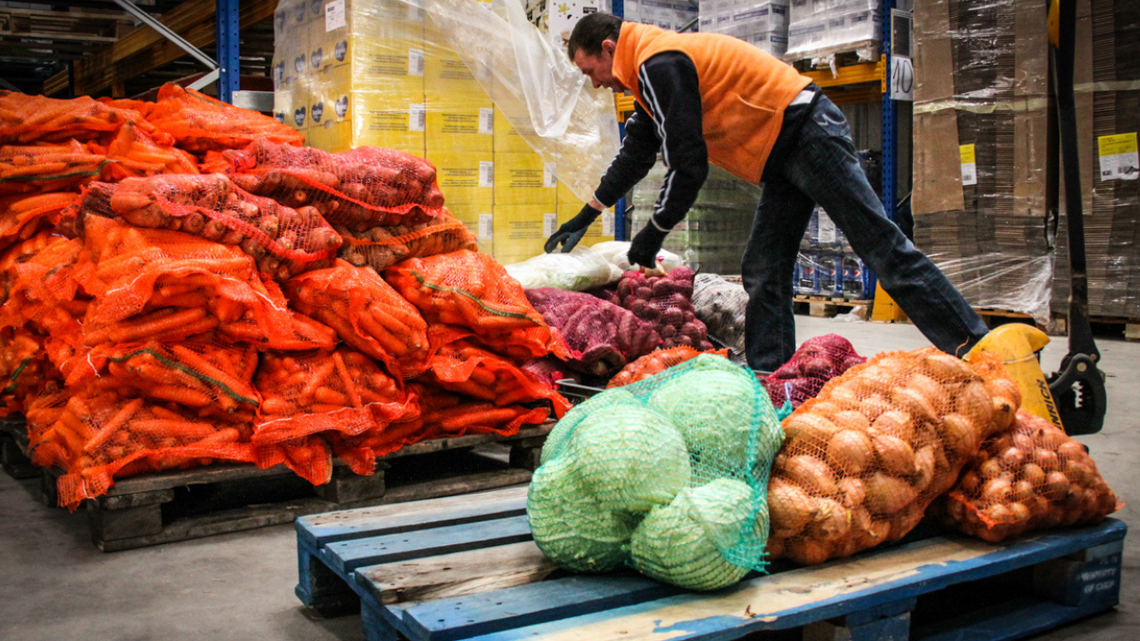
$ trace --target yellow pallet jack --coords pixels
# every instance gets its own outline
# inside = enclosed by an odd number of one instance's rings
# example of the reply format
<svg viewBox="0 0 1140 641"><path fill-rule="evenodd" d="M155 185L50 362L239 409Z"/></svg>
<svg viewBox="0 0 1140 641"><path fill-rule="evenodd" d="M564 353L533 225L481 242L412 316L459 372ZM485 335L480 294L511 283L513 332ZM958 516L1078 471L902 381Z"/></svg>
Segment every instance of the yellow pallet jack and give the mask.
<svg viewBox="0 0 1140 641"><path fill-rule="evenodd" d="M1069 352L1062 360L1059 371L1046 378L1039 363L1039 352L1049 341L1048 335L1034 327L1018 324L1002 325L991 332L970 351L992 351L1002 356L1022 393L1022 403L1026 410L1053 423L1070 435L1092 434L1102 429L1106 412L1106 391L1104 375L1097 367L1100 355L1092 335L1088 312L1088 286L1073 84L1076 10L1076 0L1051 0L1048 13L1051 65L1057 107L1061 157L1063 161L1071 282L1068 316ZM1049 163L1057 163L1055 156Z"/></svg>

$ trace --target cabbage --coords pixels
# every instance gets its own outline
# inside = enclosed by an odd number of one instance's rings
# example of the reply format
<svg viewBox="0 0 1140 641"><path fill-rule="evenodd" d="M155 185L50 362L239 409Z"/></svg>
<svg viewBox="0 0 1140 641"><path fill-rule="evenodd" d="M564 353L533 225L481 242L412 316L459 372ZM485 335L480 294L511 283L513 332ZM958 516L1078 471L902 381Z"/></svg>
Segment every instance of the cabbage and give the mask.
<svg viewBox="0 0 1140 641"><path fill-rule="evenodd" d="M750 443L758 417L760 387L750 373L721 357L701 355L689 362L694 364L685 374L667 380L654 390L647 404L662 413L680 432L693 459L692 464L704 472L699 480L704 481L723 476L742 477L749 472L755 455L755 444Z"/></svg>
<svg viewBox="0 0 1140 641"><path fill-rule="evenodd" d="M574 434L574 428L592 412L599 407L610 404L640 404L633 396L626 391L615 388L597 395L570 409L548 434L543 446L540 457L540 463L544 464L563 455L569 446L570 437Z"/></svg>
<svg viewBox="0 0 1140 641"><path fill-rule="evenodd" d="M598 407L576 426L570 442L571 457L575 462L582 488L598 499L604 509L631 512L648 512L654 505L668 505L680 490L688 486L690 479L689 456L680 434L662 415L635 402L629 405L611 405Z"/></svg>
<svg viewBox="0 0 1140 641"><path fill-rule="evenodd" d="M571 291L582 291L611 283L611 265L602 254L587 247L580 246L568 253L558 252L538 255L521 262L504 266L507 273L520 282L524 289L556 288Z"/></svg>
<svg viewBox="0 0 1140 641"><path fill-rule="evenodd" d="M630 544L631 561L634 568L654 579L692 590L712 590L732 585L747 575L750 569L731 564L720 552L709 537L705 525L693 518L689 505L673 505L656 508L645 518L633 533Z"/></svg>
<svg viewBox="0 0 1140 641"><path fill-rule="evenodd" d="M693 489L687 489L679 493L671 505L675 508L685 511L690 518L702 526L708 539L722 552L727 553L741 542L745 529L754 526L753 511L753 490L746 484L740 481L723 478Z"/></svg>
<svg viewBox="0 0 1140 641"><path fill-rule="evenodd" d="M581 490L575 479L573 465L566 459L557 459L540 467L534 473L528 493L527 514L535 543L546 556L562 567L579 572L598 573L616 569L627 563L629 554L622 548L630 538L633 528L632 516L604 510L596 500Z"/></svg>

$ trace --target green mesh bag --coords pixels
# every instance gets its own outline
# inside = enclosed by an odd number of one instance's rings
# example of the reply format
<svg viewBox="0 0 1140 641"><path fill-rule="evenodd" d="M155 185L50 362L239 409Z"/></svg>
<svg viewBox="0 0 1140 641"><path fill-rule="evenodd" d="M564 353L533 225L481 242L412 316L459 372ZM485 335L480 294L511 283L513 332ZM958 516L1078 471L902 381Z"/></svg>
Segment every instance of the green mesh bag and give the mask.
<svg viewBox="0 0 1140 641"><path fill-rule="evenodd" d="M599 394L569 411L549 435L528 496L528 515L536 543L551 559L568 569L581 572L605 572L626 564L657 580L692 589L711 590L736 583L750 570L765 568L764 549L768 537L767 485L770 466L783 440L783 432L768 395L753 373L717 355L702 355L642 381Z"/></svg>

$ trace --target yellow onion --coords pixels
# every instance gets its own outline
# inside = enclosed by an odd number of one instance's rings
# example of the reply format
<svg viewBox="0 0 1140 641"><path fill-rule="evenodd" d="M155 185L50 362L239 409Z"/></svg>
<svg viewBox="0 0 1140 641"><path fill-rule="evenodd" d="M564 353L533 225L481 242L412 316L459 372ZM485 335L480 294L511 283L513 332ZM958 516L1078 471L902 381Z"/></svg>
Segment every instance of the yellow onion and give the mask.
<svg viewBox="0 0 1140 641"><path fill-rule="evenodd" d="M1039 466L1033 463L1026 463L1022 468L1020 475L1021 478L1029 482L1035 489L1043 485L1045 481L1045 471Z"/></svg>
<svg viewBox="0 0 1140 641"><path fill-rule="evenodd" d="M818 504L818 509L816 517L808 526L805 535L809 537L829 542L834 542L846 536L850 528L851 517L849 511L838 502L832 499L819 499Z"/></svg>
<svg viewBox="0 0 1140 641"><path fill-rule="evenodd" d="M765 550L770 559L780 558L784 555L786 538L780 538L770 537L767 542Z"/></svg>
<svg viewBox="0 0 1140 641"><path fill-rule="evenodd" d="M893 406L880 394L872 394L861 401L858 407L858 411L866 417L869 421L873 421L885 412L890 410Z"/></svg>
<svg viewBox="0 0 1140 641"><path fill-rule="evenodd" d="M1013 420L1017 410L1017 406L1010 397L1002 396L992 396L992 421L989 426L991 431L985 435L987 435L1008 429Z"/></svg>
<svg viewBox="0 0 1140 641"><path fill-rule="evenodd" d="M1083 462L1087 455L1082 445L1078 442L1074 440L1067 440L1057 448L1057 453L1061 460Z"/></svg>
<svg viewBox="0 0 1140 641"><path fill-rule="evenodd" d="M795 484L780 477L773 476L769 483L768 498L768 507L772 531L778 531L789 536L797 534L816 516L817 508L815 500L802 489Z"/></svg>
<svg viewBox="0 0 1140 641"><path fill-rule="evenodd" d="M788 540L785 546L785 556L802 565L816 565L824 563L830 557L831 549L826 543L809 539Z"/></svg>
<svg viewBox="0 0 1140 641"><path fill-rule="evenodd" d="M828 443L827 452L827 460L830 465L844 474L855 476L859 475L874 459L875 454L871 439L866 433L856 430L846 429L834 435Z"/></svg>
<svg viewBox="0 0 1140 641"><path fill-rule="evenodd" d="M1009 479L1001 477L990 479L983 484L979 500L982 504L988 505L996 503L1003 503L1008 500L1012 492L1012 485Z"/></svg>
<svg viewBox="0 0 1140 641"><path fill-rule="evenodd" d="M923 363L936 379L947 382L961 383L978 377L967 364L957 357L943 353L932 353L924 357Z"/></svg>
<svg viewBox="0 0 1140 641"><path fill-rule="evenodd" d="M891 395L892 400L898 404L917 420L925 420L937 425L940 421L940 415L935 406L930 400L917 390L910 388L902 388L894 391Z"/></svg>
<svg viewBox="0 0 1140 641"><path fill-rule="evenodd" d="M847 410L836 413L834 417L834 423L842 429L849 430L859 430L865 432L869 430L871 426L870 421L861 412L853 410Z"/></svg>
<svg viewBox="0 0 1140 641"><path fill-rule="evenodd" d="M1056 502L1064 500L1070 495L1071 485L1070 481L1063 473L1054 471L1046 473L1045 484L1037 489L1038 494L1051 501Z"/></svg>
<svg viewBox="0 0 1140 641"><path fill-rule="evenodd" d="M842 501L844 505L853 509L857 508L862 505L866 494L865 486L862 480L857 477L851 476L840 479L837 484L842 494Z"/></svg>
<svg viewBox="0 0 1140 641"><path fill-rule="evenodd" d="M916 476L913 482L916 488L921 492L927 490L931 485L935 478L936 466L934 448L931 444L919 449L915 455L915 459L917 471Z"/></svg>
<svg viewBox="0 0 1140 641"><path fill-rule="evenodd" d="M875 472L865 480L866 494L864 502L867 507L873 514L890 515L899 511L914 502L919 493L907 482L883 472Z"/></svg>
<svg viewBox="0 0 1140 641"><path fill-rule="evenodd" d="M966 415L954 413L944 416L941 425L941 432L945 445L960 459L971 457L978 452L981 436L974 423Z"/></svg>
<svg viewBox="0 0 1140 641"><path fill-rule="evenodd" d="M915 373L907 380L906 387L913 390L930 403L938 414L946 413L949 409L949 397L943 384L922 373Z"/></svg>
<svg viewBox="0 0 1140 641"><path fill-rule="evenodd" d="M833 435L839 432L840 428L833 422L811 411L803 412L797 411L787 417L783 423L786 442L790 444L798 440L820 450L824 448Z"/></svg>
<svg viewBox="0 0 1140 641"><path fill-rule="evenodd" d="M900 539L912 530L923 519L924 513L919 504L913 504L906 507L890 518L890 530L888 536L889 540L896 540Z"/></svg>
<svg viewBox="0 0 1140 641"><path fill-rule="evenodd" d="M967 417L979 432L983 435L989 434L993 429L990 424L993 420L992 396L982 381L978 380L966 383L959 392L957 398L957 412Z"/></svg>
<svg viewBox="0 0 1140 641"><path fill-rule="evenodd" d="M895 410L885 412L876 419L872 425L874 431L894 436L908 442L912 441L914 436L914 427L909 414L903 411Z"/></svg>
<svg viewBox="0 0 1140 641"><path fill-rule="evenodd" d="M1016 411L1017 407L1020 407L1021 401L1021 391L1015 382L1010 379L1003 377L995 377L985 381L985 386L992 396L999 396L1008 399Z"/></svg>
<svg viewBox="0 0 1140 641"><path fill-rule="evenodd" d="M835 476L831 469L824 461L806 454L802 454L791 457L788 461L787 466L782 470L789 480L806 490L824 496L829 496L835 493L837 489Z"/></svg>
<svg viewBox="0 0 1140 641"><path fill-rule="evenodd" d="M899 476L911 476L919 471L916 462L915 453L908 443L896 437L885 434L879 434L873 439L874 447L880 463L887 472Z"/></svg>

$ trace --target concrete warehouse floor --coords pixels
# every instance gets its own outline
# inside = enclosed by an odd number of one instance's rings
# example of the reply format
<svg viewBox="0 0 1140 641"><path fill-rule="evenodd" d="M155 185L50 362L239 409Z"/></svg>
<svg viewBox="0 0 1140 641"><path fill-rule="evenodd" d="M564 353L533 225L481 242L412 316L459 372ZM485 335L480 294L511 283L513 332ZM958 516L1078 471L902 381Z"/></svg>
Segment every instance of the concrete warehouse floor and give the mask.
<svg viewBox="0 0 1140 641"><path fill-rule="evenodd" d="M153 640L173 641L228 640L360 640L362 635L359 615L315 622L305 617L293 592L297 577L294 528L286 525L110 554L101 553L91 544L85 513L46 508L38 500L38 481L16 481L0 472L0 641L96 639L100 641ZM1140 343L1100 340L1104 369L1108 374L1109 415L1102 433L1080 438L1088 447L1109 484L1129 505L1114 515L1136 528L1140 523L1138 487L1130 482L1140 456L1140 388L1135 368L1140 367ZM1121 605L1115 610L1038 637L1052 641L1064 639L1132 641L1140 637L1140 527L1126 538ZM917 348L928 344L912 325L887 325L798 317L799 339L832 332L848 337L860 353L868 356L881 351ZM1045 370L1055 369L1068 347L1065 338L1058 338L1045 350Z"/></svg>

